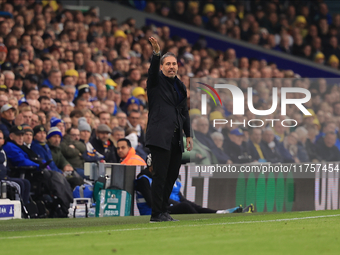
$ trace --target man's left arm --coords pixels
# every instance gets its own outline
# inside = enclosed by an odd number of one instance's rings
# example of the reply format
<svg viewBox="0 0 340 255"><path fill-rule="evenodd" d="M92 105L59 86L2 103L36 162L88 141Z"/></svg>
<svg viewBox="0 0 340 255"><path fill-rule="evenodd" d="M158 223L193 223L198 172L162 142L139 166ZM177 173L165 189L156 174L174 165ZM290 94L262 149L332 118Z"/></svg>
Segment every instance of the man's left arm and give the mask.
<svg viewBox="0 0 340 255"><path fill-rule="evenodd" d="M185 118L185 120L183 124L183 128L186 138L187 150L190 151L192 150L193 146L192 131L191 133L190 119L187 105L185 105L185 106L182 113Z"/></svg>

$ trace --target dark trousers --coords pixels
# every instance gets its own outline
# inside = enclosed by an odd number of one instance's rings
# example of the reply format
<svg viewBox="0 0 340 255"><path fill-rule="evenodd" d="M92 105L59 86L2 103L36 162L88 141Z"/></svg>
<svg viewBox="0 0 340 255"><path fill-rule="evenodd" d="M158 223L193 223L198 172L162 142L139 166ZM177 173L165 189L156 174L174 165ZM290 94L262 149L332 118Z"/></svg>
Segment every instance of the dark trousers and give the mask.
<svg viewBox="0 0 340 255"><path fill-rule="evenodd" d="M216 213L216 210L211 209L207 208L204 208L186 199L179 202L174 201L172 206L168 206L168 210L170 214L186 214L209 213Z"/></svg>
<svg viewBox="0 0 340 255"><path fill-rule="evenodd" d="M30 182L26 179L14 178L8 177L7 180L10 181L17 183L20 186L21 194L20 194L22 198L24 204L25 204L29 203L29 199L31 186Z"/></svg>
<svg viewBox="0 0 340 255"><path fill-rule="evenodd" d="M150 146L150 150L152 158L153 168L153 179L151 187L152 195L152 216L157 216L163 212L167 212L168 200L170 196L174 184L178 176L181 163L182 153L180 145L179 146L180 138L179 131L175 132L174 133L171 144L171 149L167 150L156 146Z"/></svg>

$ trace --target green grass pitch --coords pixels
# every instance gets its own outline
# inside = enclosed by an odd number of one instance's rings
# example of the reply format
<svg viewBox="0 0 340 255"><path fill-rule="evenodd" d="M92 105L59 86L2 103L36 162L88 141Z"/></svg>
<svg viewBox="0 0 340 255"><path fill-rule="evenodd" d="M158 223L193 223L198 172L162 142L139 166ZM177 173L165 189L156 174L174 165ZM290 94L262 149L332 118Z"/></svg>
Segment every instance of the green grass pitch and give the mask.
<svg viewBox="0 0 340 255"><path fill-rule="evenodd" d="M205 254L213 255L218 254L316 254L340 254L340 209L330 211L322 211L279 213L210 215L206 214L188 215L175 215L179 222L149 223L149 216L76 219L60 219L18 220L0 221L0 255L33 254L59 255L76 254L94 254L98 255L109 254Z"/></svg>

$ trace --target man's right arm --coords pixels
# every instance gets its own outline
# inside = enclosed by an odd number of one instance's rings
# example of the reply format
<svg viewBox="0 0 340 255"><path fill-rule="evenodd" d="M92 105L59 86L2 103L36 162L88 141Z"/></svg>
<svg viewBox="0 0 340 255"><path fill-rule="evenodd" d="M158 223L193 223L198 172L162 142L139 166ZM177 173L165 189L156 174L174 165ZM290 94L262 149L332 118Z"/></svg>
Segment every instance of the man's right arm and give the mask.
<svg viewBox="0 0 340 255"><path fill-rule="evenodd" d="M148 71L148 75L147 86L149 88L156 87L158 84L158 77L160 62L160 55L158 56L154 54L153 54L150 66Z"/></svg>
<svg viewBox="0 0 340 255"><path fill-rule="evenodd" d="M150 88L154 87L158 85L158 74L160 66L160 47L158 41L154 37L150 37L149 40L150 44L151 43L153 51L153 54L150 67L148 71L148 76L147 87Z"/></svg>

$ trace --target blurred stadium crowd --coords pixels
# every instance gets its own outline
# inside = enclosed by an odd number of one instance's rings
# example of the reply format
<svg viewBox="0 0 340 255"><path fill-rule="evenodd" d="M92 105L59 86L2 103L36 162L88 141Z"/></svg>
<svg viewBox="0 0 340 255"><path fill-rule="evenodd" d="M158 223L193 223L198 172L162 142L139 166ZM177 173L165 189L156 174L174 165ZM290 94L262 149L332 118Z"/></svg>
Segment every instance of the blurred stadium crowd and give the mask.
<svg viewBox="0 0 340 255"><path fill-rule="evenodd" d="M184 152L183 163L192 160L197 163L240 163L258 161L283 162L340 161L338 130L340 119L339 86L324 79L312 80L306 78L302 79L291 70L279 70L275 63L268 63L264 60L249 59L232 49L222 52L207 48L202 40L191 46L185 38L170 37L169 27L139 27L132 17L120 24L114 17L109 20L100 20L96 8L91 8L86 12L67 10L57 1L14 0L1 3L0 22L0 62L1 66L0 85L0 104L1 120L0 127L7 142L20 132L13 126L22 126L26 133L33 133L23 145L50 146L54 160L62 160L50 169L64 173L75 169L81 174L85 161L121 162L121 158L116 149L118 139L127 137L138 155L145 159L148 152L144 137L148 119L148 102L146 92L147 74L153 52L148 40L151 35L157 37L163 52L173 52L178 58L179 67L178 75L187 88L190 99L189 106L195 138L193 153ZM286 11L273 1L261 5L262 1L249 5L254 14L247 12L244 5L227 5L225 9L211 1L186 3L184 11L197 8L195 17L182 11L183 22L191 22L198 15L202 21L202 27L215 25L218 31L224 27L225 33L232 37L237 30L251 42L256 35L265 47L271 48L270 36L275 34L275 42L288 37L290 45L292 38L302 37L312 43L321 37L308 35L313 25L317 31L325 16L328 29L337 32L335 16L333 26L328 26L332 18L326 12L324 17L312 2L307 10L311 12L303 20L306 26L296 25L302 16L296 16L294 5L289 4ZM253 101L256 109L267 109L271 107L272 87L303 87L311 91L312 99L305 105L313 115L304 117L297 108L291 107L287 110L287 116L280 116L279 108L268 119L295 119L299 125L294 128L286 128L276 121L272 129L267 122L262 128L255 128L221 125L213 127L211 120L221 118L241 122L257 118L246 108L245 116L232 116L232 97L226 91L220 91L223 106L208 105L208 118L200 115L201 92L196 84L189 84L191 78L213 79L226 78L244 91L249 87L253 87ZM162 11L163 15L167 5L156 5L150 1L145 8L150 12ZM329 48L328 43L334 36L322 42L324 55ZM280 25L266 22L269 16L280 20ZM262 16L267 32L263 32L257 19ZM181 14L167 10L171 17ZM176 9L184 3L178 0L175 4ZM4 145L6 153L14 152ZM8 155L9 160L15 160L15 155ZM297 51L303 54L305 46ZM294 99L300 94L293 94ZM321 47L312 50L320 51ZM295 31L295 35L288 34Z"/></svg>
<svg viewBox="0 0 340 255"><path fill-rule="evenodd" d="M301 57L318 63L328 65L336 69L339 68L340 51L338 45L340 26L340 14L330 15L327 4L320 0L311 1L305 0L296 0L292 1L286 0L273 0L269 1L261 0L242 1L234 0L230 0L222 1L218 0L196 1L165 1L120 1L121 3L129 5L149 13L156 13L161 16L169 18L201 28L207 29L226 36L264 47L264 48L274 50Z"/></svg>

